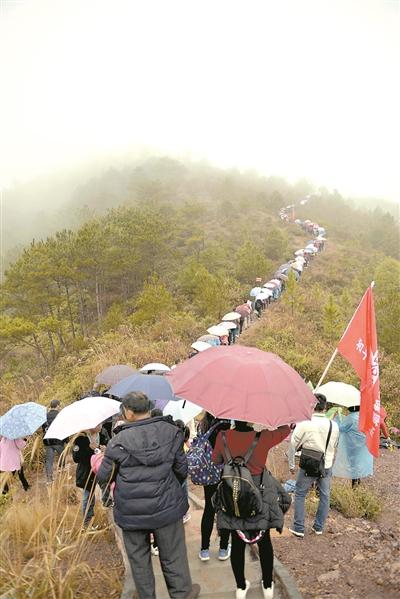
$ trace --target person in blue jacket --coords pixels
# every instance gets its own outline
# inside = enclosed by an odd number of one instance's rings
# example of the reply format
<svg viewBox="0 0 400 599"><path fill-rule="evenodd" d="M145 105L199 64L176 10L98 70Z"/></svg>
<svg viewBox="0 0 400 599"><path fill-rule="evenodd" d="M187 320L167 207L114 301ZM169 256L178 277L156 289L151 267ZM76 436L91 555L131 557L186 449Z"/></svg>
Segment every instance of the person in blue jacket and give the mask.
<svg viewBox="0 0 400 599"><path fill-rule="evenodd" d="M366 443L366 435L359 430L359 414L360 406L354 406L349 408L349 414L341 420L337 420L340 433L338 447L335 461L333 467L333 476L338 477L351 479L353 487L359 484L361 479L373 474L373 457L368 450Z"/></svg>

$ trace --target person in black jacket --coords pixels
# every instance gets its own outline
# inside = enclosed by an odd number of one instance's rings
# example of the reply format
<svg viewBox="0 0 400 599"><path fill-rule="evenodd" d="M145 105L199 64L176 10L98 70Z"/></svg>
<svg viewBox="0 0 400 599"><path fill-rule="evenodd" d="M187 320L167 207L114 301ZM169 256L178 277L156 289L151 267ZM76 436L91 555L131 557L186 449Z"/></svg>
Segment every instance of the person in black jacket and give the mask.
<svg viewBox="0 0 400 599"><path fill-rule="evenodd" d="M183 448L183 434L170 417L151 417L151 402L144 393L134 392L124 397L122 403L122 414L126 423L108 445L100 468L97 475L99 480L108 483L115 479L114 502L114 520L122 529L125 546L136 587L136 598L141 599L155 599L155 581L151 562L150 533L153 533L158 546L161 566L170 597L194 599L199 595L200 585L192 585L186 550L184 529L182 520L189 507L182 485L187 476L188 468L187 461Z"/></svg>
<svg viewBox="0 0 400 599"><path fill-rule="evenodd" d="M61 456L65 446L63 441L56 439L44 439L43 441L45 448L45 466L47 482L51 483L53 479L53 468L55 455L58 455L58 465L62 466L64 461ZM45 434L47 430L59 413L60 407L60 400L52 400L50 404L50 408L47 414L47 418L46 423L42 425L43 433Z"/></svg>
<svg viewBox="0 0 400 599"><path fill-rule="evenodd" d="M95 453L104 449L108 441L108 436L100 424L99 426L86 432L82 432L76 437L72 451L73 461L77 463L76 476L76 487L83 489L82 504L83 524L85 528L87 527L94 516L96 476L91 468L91 458Z"/></svg>

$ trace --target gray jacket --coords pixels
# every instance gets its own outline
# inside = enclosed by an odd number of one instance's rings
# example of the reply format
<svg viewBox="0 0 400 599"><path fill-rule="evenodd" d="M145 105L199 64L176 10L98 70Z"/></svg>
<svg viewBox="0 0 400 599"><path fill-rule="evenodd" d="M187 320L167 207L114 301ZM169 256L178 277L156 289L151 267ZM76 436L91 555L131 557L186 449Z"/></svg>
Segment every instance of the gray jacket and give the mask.
<svg viewBox="0 0 400 599"><path fill-rule="evenodd" d="M109 443L97 477L100 482L115 481L114 500L114 520L123 530L152 530L163 527L181 519L189 507L182 485L187 476L188 466L183 447L183 433L173 422L170 417L155 417L124 425L122 429Z"/></svg>

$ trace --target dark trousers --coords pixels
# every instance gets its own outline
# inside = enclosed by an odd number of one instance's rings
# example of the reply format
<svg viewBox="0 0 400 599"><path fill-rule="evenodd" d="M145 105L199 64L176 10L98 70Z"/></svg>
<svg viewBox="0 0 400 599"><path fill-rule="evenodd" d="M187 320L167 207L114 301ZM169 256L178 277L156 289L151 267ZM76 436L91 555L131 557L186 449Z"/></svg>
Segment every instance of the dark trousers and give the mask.
<svg viewBox="0 0 400 599"><path fill-rule="evenodd" d="M14 471L12 472L13 476L17 472L20 481L25 491L27 491L28 490L30 486L24 475L23 467L21 465L21 467L18 471ZM8 493L9 489L9 485L6 483L4 486L2 494L4 494Z"/></svg>
<svg viewBox="0 0 400 599"><path fill-rule="evenodd" d="M201 522L201 549L205 550L209 549L211 536L215 519L215 510L212 504L211 499L215 492L218 484L205 486L203 487L204 491L205 505ZM220 532L220 549L227 549L229 541L229 531L225 530Z"/></svg>
<svg viewBox="0 0 400 599"><path fill-rule="evenodd" d="M45 465L47 480L52 482L53 474L54 457L58 456L57 461L57 466L63 467L65 462L65 458L60 458L64 450L64 444L56 444L49 446L45 446Z"/></svg>
<svg viewBox="0 0 400 599"><path fill-rule="evenodd" d="M237 588L245 589L246 586L244 568L245 568L245 555L246 543L240 539L236 532L233 532L231 542L231 564L236 583ZM263 585L265 589L272 586L273 566L273 550L269 531L268 529L260 541L258 541L259 555L261 565Z"/></svg>
<svg viewBox="0 0 400 599"><path fill-rule="evenodd" d="M183 599L188 596L192 588L192 584L186 550L184 526L182 518L175 522L162 528L152 531L157 542L161 567L170 597L178 599ZM123 530L124 543L135 583L139 599L156 599L155 580L151 561L150 530L137 530L131 531Z"/></svg>

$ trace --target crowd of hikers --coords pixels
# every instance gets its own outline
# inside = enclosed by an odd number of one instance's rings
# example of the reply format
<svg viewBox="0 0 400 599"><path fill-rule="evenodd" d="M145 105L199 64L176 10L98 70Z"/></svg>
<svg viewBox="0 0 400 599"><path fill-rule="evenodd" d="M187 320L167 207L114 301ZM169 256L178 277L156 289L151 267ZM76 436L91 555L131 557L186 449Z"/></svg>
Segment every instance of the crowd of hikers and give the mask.
<svg viewBox="0 0 400 599"><path fill-rule="evenodd" d="M214 557L210 544L214 525L218 531L219 544L216 556L220 561L230 560L236 587L236 599L244 599L251 586L245 575L245 551L248 544L257 544L262 575L261 590L265 599L274 597L273 568L273 550L270 535L271 528L282 532L284 516L294 496L294 515L289 530L297 538L305 536L305 498L311 488L316 487L319 501L311 533L322 535L329 510L331 475L352 479L353 486L372 473L373 459L366 449L365 435L358 430L358 405L350 406L347 417L337 409L327 411L330 406L324 394L316 392L314 414L310 420L269 430L249 422L214 417L211 413L200 410L188 423L165 414L143 391L132 391L115 398L120 401L120 413L68 439L45 438L45 469L48 485L52 484L55 459L60 469L65 468L69 449L76 464L76 486L82 490L83 526L91 531L97 530L93 523L96 493L105 508L113 508L115 522L121 529L136 588L134 598L154 599L156 595L151 556L158 556L170 597L193 599L200 594L200 586L192 582L185 541L184 525L190 519L188 478L205 490L198 558L204 563ZM280 210L280 218L286 222L295 222L313 237L305 247L295 252L295 258L286 261L265 284L258 277L246 301L224 316L221 322L209 328L205 334L192 343L189 359L215 346L235 344L242 331L282 294L291 271L298 281L303 271L324 247L327 232L319 224L294 218L294 205ZM24 489L29 489L23 470L21 455L26 440L2 437L0 441L0 470L18 474ZM297 455L299 465L296 480L290 479L282 486L266 468L269 449L287 439L288 471L295 473ZM57 399L51 402L43 428L44 433L56 422L62 408ZM159 363L141 369L149 377L162 377L169 368ZM388 430L383 427L383 435L388 437ZM110 396L106 387L102 395ZM91 394L100 396L100 389ZM8 486L4 486L3 493L8 493Z"/></svg>

